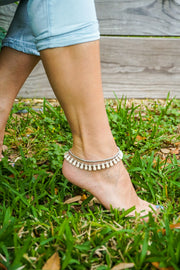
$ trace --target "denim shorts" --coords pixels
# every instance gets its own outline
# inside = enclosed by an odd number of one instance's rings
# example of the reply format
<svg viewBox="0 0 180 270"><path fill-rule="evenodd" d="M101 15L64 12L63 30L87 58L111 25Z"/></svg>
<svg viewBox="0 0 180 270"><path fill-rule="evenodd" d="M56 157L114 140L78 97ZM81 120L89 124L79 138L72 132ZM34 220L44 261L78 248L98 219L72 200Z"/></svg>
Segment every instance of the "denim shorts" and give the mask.
<svg viewBox="0 0 180 270"><path fill-rule="evenodd" d="M2 46L10 47L14 49L28 54L39 55L39 51L49 48L62 47L98 40L99 38L99 27L96 15L94 0L21 0L5 38L2 43Z"/></svg>

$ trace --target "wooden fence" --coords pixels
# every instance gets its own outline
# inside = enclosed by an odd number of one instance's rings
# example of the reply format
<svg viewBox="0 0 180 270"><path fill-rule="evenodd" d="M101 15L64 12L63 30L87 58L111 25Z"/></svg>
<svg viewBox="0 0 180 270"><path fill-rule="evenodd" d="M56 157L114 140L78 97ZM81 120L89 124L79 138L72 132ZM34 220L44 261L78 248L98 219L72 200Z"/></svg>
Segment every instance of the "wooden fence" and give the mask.
<svg viewBox="0 0 180 270"><path fill-rule="evenodd" d="M95 0L98 18L100 23L101 41L101 53L102 75L104 94L105 98L113 98L115 92L118 97L125 96L129 98L166 98L169 91L172 98L174 96L180 99L180 16L180 0ZM53 98L54 96L41 63L39 63L34 70L20 92L19 97L42 97ZM16 7L15 3L11 5L0 7L0 26L8 26Z"/></svg>

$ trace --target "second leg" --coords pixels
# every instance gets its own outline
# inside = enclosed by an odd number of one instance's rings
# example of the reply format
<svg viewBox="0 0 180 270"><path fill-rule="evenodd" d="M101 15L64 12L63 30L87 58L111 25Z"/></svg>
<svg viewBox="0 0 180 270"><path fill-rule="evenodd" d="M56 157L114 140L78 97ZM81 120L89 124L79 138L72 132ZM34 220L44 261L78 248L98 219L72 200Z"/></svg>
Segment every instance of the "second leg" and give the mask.
<svg viewBox="0 0 180 270"><path fill-rule="evenodd" d="M2 157L2 149L5 129L6 123L11 109L14 101L19 91L32 70L39 60L39 57L32 55L23 53L7 47L4 47L0 53L0 160Z"/></svg>

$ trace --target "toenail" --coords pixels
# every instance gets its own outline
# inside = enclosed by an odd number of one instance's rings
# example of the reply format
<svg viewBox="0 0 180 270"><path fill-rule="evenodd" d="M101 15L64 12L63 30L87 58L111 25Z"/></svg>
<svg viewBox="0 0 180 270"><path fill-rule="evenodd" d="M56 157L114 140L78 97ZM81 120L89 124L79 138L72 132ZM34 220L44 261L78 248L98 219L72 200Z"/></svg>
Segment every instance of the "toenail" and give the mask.
<svg viewBox="0 0 180 270"><path fill-rule="evenodd" d="M164 210L164 207L160 205L156 205L156 209Z"/></svg>

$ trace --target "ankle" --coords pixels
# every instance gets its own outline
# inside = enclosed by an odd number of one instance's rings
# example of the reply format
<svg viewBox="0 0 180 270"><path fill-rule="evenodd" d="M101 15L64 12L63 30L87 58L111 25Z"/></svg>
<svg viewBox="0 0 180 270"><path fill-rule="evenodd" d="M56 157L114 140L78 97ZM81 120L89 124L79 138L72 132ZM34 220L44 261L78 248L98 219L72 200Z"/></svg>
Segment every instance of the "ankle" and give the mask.
<svg viewBox="0 0 180 270"><path fill-rule="evenodd" d="M98 170L107 169L114 166L115 165L123 158L123 154L119 148L117 148L117 150L116 154L108 158L99 160L100 159L92 160L81 159L80 157L73 154L71 150L70 150L66 153L65 153L64 157L69 163L78 168L90 171L94 171Z"/></svg>
<svg viewBox="0 0 180 270"><path fill-rule="evenodd" d="M117 146L114 140L108 141L102 140L101 142L97 142L95 139L91 144L87 143L88 144L83 144L82 142L76 143L74 142L72 149L71 148L73 154L74 154L80 158L88 160L99 160L108 158L114 156L117 152Z"/></svg>

